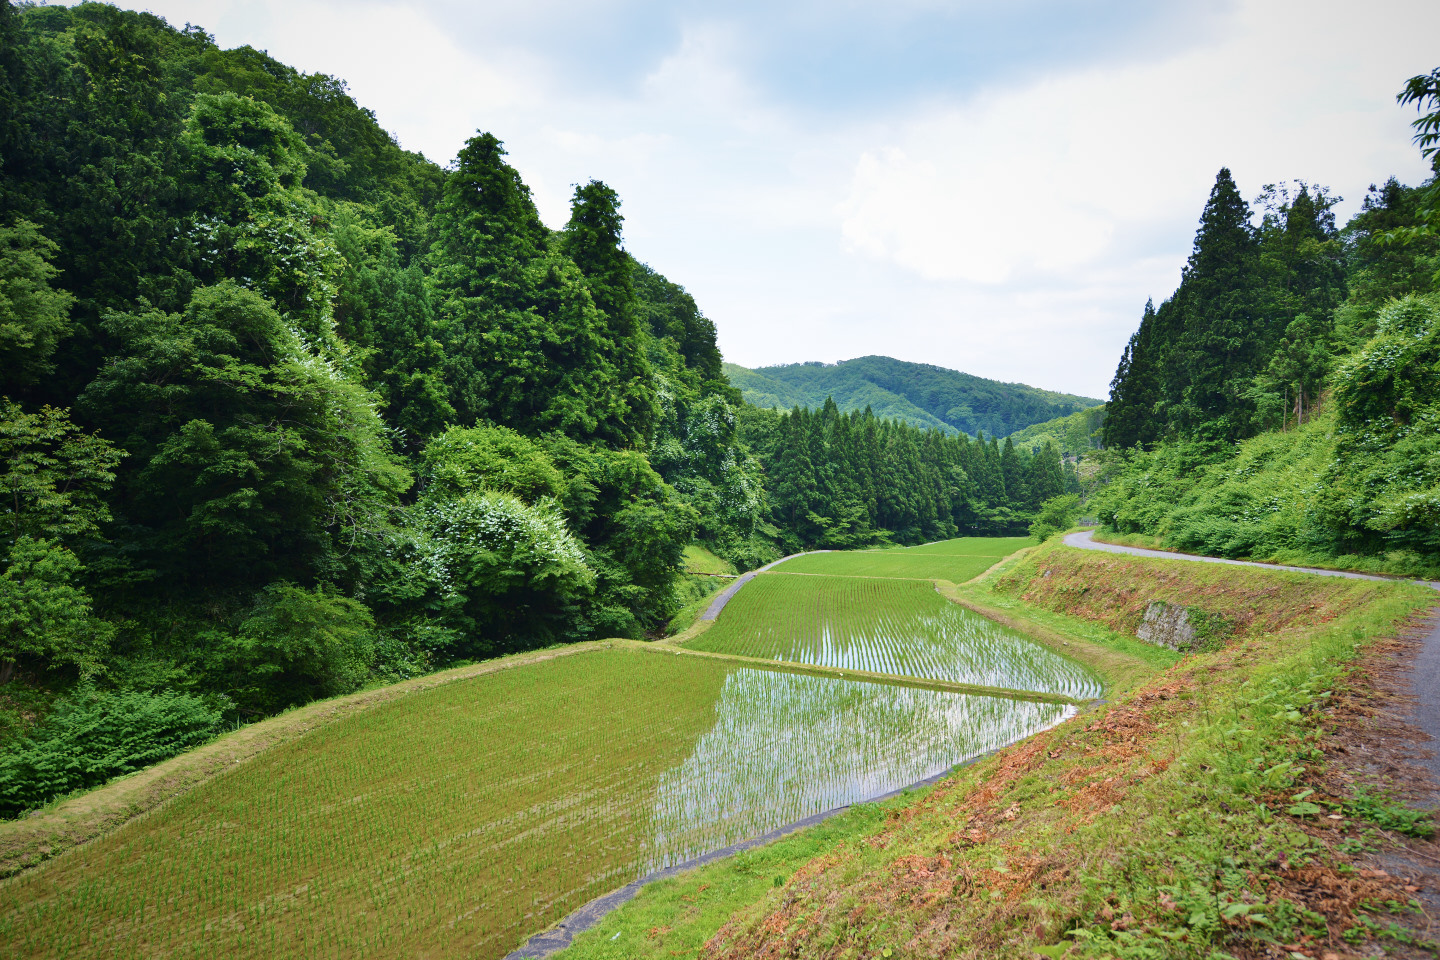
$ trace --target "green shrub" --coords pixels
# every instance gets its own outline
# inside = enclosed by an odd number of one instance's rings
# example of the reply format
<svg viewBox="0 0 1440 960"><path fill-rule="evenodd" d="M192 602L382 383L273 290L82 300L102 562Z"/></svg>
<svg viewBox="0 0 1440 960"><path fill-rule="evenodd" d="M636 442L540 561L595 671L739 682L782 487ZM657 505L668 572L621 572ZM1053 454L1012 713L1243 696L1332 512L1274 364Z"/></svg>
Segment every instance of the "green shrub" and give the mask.
<svg viewBox="0 0 1440 960"><path fill-rule="evenodd" d="M1040 542L1044 542L1052 536L1067 529L1074 523L1079 507L1079 496L1072 493L1051 498L1043 503L1037 517L1031 524L1028 531L1030 536Z"/></svg>
<svg viewBox="0 0 1440 960"><path fill-rule="evenodd" d="M58 702L49 715L26 736L0 755L0 817L12 818L74 790L97 786L114 777L142 769L210 739L222 725L222 710L198 696L180 693L106 693L84 690Z"/></svg>
<svg viewBox="0 0 1440 960"><path fill-rule="evenodd" d="M232 677L227 687L238 702L242 714L253 716L266 715L319 698L345 694L358 689L369 676L374 657L374 619L365 604L323 589L309 590L289 583L275 582L262 591L255 606L234 637L219 637L216 647Z"/></svg>

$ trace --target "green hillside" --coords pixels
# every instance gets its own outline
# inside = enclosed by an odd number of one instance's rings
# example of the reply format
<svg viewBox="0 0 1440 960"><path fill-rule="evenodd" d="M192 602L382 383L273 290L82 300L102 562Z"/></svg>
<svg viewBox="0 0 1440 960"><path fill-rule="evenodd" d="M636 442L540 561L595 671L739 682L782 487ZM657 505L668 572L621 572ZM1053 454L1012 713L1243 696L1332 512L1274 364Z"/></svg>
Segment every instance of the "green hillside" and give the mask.
<svg viewBox="0 0 1440 960"><path fill-rule="evenodd" d="M1100 447L1100 431L1104 422L1105 408L1104 404L1062 417L1029 426L1013 434L1010 438L1017 448L1035 452L1049 442L1064 456L1075 457Z"/></svg>
<svg viewBox="0 0 1440 960"><path fill-rule="evenodd" d="M844 413L863 409L868 405L879 417L903 420L915 426L1003 437L1026 427L1100 405L1100 400L1047 391L1021 384L1004 383L940 367L877 356L867 356L830 365L814 362L749 369L726 363L725 370L733 385L742 390L746 401L756 406L789 409L798 406L819 409L830 396Z"/></svg>

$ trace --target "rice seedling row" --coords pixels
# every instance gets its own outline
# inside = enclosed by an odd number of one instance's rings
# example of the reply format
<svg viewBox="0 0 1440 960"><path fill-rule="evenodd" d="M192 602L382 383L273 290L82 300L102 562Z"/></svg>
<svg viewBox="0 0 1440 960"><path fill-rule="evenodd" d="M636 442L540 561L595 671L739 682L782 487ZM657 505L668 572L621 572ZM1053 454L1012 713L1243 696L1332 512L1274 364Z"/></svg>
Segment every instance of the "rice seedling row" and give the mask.
<svg viewBox="0 0 1440 960"><path fill-rule="evenodd" d="M886 792L1059 721L1074 708L737 668L717 661L614 650L562 658L425 691L328 726L256 759L118 831L0 886L0 939L10 957L497 957L587 900L652 871L842 804Z"/></svg>
<svg viewBox="0 0 1440 960"><path fill-rule="evenodd" d="M1102 683L1087 669L994 622L942 599L929 582L901 580L789 575L777 569L758 576L736 595L711 629L685 645L692 649L815 665L1064 695L1078 700L1099 696Z"/></svg>
<svg viewBox="0 0 1440 960"><path fill-rule="evenodd" d="M867 551L843 551L802 555L787 560L772 569L782 572L851 576L927 579L943 579L958 583L972 579L1009 554L1034 542L1026 538L961 538L917 547Z"/></svg>

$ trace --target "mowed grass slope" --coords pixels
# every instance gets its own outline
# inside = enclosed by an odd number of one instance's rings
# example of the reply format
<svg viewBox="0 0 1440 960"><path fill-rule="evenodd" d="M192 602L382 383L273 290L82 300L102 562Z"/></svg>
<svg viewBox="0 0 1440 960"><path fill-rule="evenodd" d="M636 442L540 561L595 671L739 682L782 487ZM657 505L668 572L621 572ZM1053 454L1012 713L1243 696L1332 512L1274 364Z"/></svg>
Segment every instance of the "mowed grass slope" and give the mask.
<svg viewBox="0 0 1440 960"><path fill-rule="evenodd" d="M689 649L1020 690L1060 694L1081 700L1100 695L1101 683L1089 670L1017 633L945 600L928 581L848 577L796 576L778 571L758 575L729 602L714 627L684 645Z"/></svg>
<svg viewBox="0 0 1440 960"><path fill-rule="evenodd" d="M774 569L789 573L804 573L840 576L917 579L942 579L957 583L972 579L1015 551L1035 544L1028 538L961 538L916 547L869 551L843 551L803 555L785 561Z"/></svg>

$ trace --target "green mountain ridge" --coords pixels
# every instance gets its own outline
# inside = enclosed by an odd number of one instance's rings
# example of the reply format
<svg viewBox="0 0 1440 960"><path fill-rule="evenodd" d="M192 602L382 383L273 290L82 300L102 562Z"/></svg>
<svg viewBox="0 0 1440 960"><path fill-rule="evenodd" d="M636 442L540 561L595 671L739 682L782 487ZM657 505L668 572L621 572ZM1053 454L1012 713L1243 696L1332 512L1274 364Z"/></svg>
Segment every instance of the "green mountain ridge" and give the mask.
<svg viewBox="0 0 1440 960"><path fill-rule="evenodd" d="M1101 400L1044 390L1022 384L1000 382L946 368L880 356L867 356L832 364L814 362L778 365L751 369L728 363L723 368L732 385L741 390L746 401L755 406L781 409L822 407L826 398L831 396L843 413L871 408L877 416L902 420L914 426L974 436L982 430L986 435L1002 437L1031 426L1102 405Z"/></svg>

